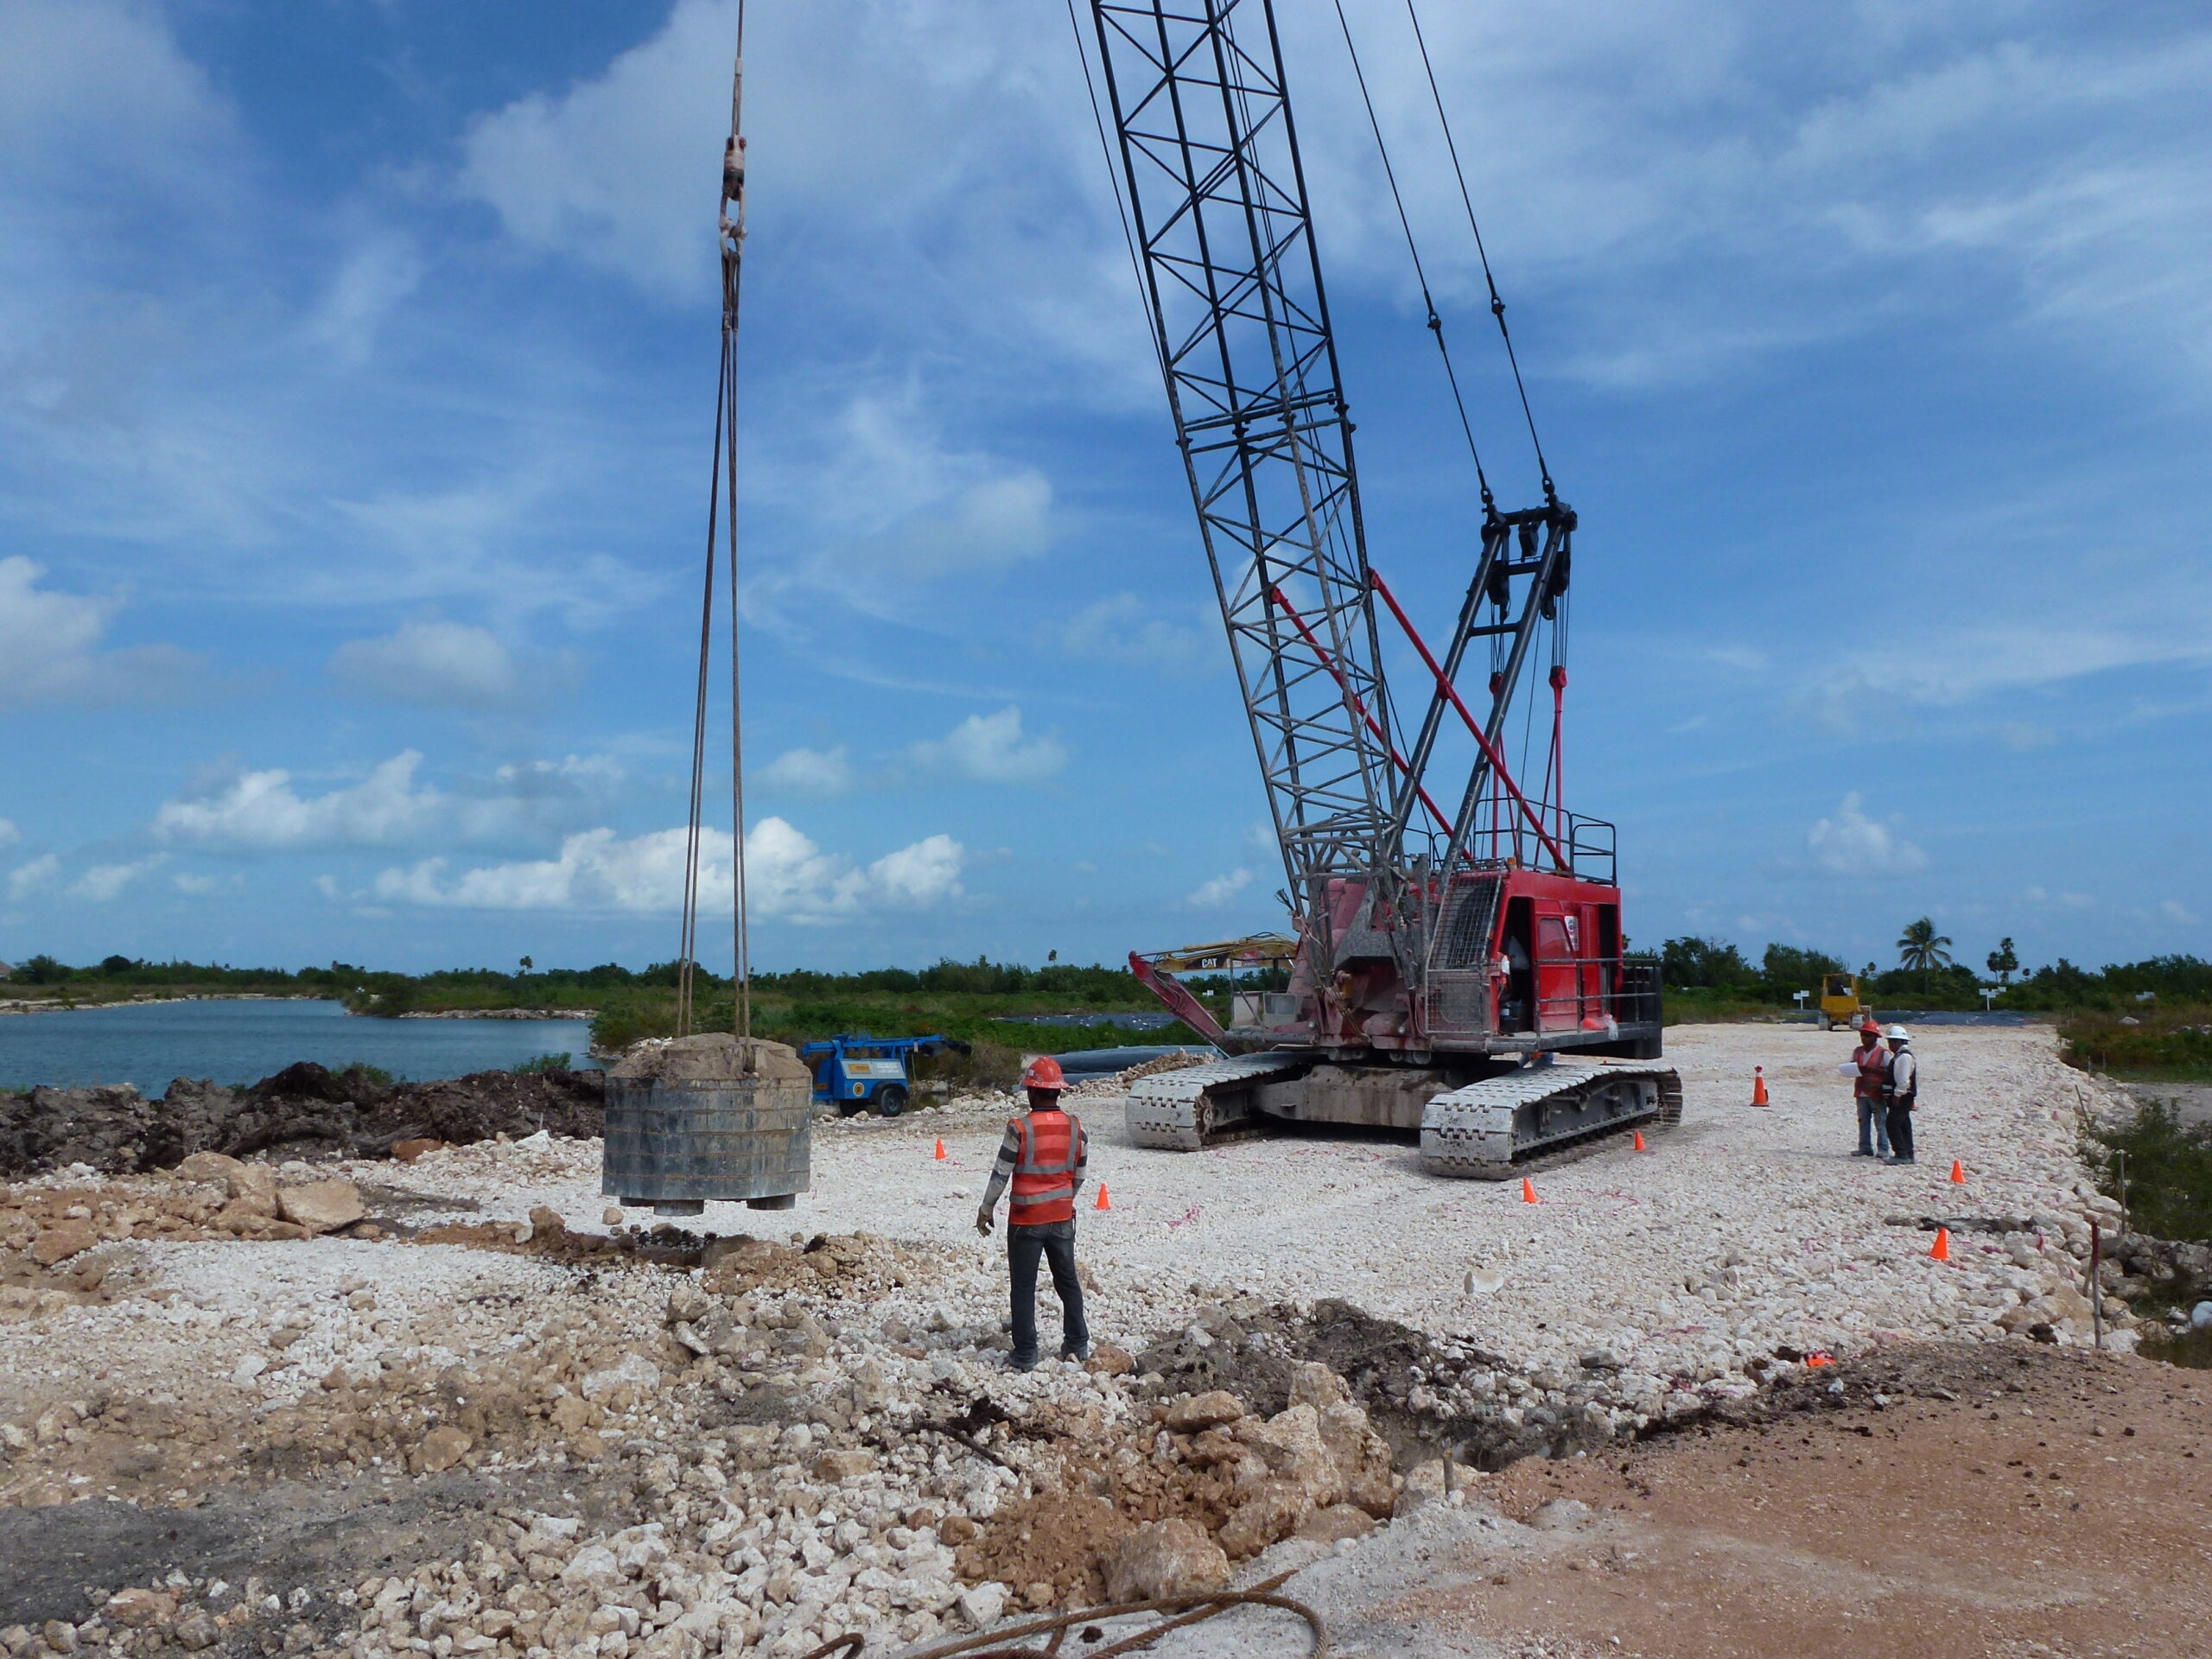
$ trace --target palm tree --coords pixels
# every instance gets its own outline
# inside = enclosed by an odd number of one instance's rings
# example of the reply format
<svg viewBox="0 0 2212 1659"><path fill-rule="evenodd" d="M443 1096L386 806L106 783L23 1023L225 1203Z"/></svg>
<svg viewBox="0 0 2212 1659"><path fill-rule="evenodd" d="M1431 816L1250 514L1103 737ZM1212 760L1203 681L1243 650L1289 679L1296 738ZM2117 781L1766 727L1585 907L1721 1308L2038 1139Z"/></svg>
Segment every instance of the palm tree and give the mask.
<svg viewBox="0 0 2212 1659"><path fill-rule="evenodd" d="M1986 957L1986 964L1989 970L2000 977L2000 985L2009 988L2009 974L2020 967L2013 941L2009 938L2001 938L1999 948Z"/></svg>
<svg viewBox="0 0 2212 1659"><path fill-rule="evenodd" d="M1948 937L1937 934L1931 918L1924 917L1907 924L1897 943L1901 965L1921 973L1923 993L1927 990L1929 970L1953 965L1947 949L1955 942Z"/></svg>

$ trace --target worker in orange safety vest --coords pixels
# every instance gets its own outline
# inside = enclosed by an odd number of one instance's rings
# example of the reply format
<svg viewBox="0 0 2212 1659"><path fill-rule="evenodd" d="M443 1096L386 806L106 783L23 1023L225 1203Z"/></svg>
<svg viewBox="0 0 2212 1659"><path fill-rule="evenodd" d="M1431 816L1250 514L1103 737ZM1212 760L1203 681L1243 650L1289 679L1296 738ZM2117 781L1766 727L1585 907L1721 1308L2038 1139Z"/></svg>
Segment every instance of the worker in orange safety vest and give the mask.
<svg viewBox="0 0 2212 1659"><path fill-rule="evenodd" d="M1858 1116L1858 1146L1853 1156L1888 1158L1891 1150L1888 1128L1888 1077L1891 1055L1883 1048L1881 1027L1869 1016L1859 1027L1859 1045L1852 1056L1851 1069L1854 1081L1854 1096Z"/></svg>
<svg viewBox="0 0 2212 1659"><path fill-rule="evenodd" d="M1081 1287L1076 1268L1074 1206L1087 1166L1087 1139L1079 1118L1059 1109L1066 1078L1058 1061L1048 1056L1033 1060L1022 1077L1028 1103L1027 1116L1009 1120L989 1183L976 1215L977 1230L988 1236L999 1198L1011 1183L1007 1246L1012 1297L1012 1370L1032 1370L1039 1360L1035 1315L1036 1280L1040 1256L1047 1262L1063 1308L1062 1359L1088 1359L1090 1351Z"/></svg>

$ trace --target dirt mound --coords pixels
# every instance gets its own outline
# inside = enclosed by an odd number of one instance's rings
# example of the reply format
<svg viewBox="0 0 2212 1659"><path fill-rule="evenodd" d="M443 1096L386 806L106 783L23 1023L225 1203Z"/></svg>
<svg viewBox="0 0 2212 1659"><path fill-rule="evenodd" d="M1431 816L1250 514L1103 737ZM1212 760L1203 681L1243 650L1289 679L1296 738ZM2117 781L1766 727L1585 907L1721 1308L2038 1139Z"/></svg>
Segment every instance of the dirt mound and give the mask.
<svg viewBox="0 0 2212 1659"><path fill-rule="evenodd" d="M1021 1500L1001 1510L981 1538L958 1552L960 1576L974 1583L995 1580L1007 1585L1030 1610L1100 1604L1106 1599L1106 1564L1137 1522L1106 1497L1056 1491Z"/></svg>
<svg viewBox="0 0 2212 1659"><path fill-rule="evenodd" d="M836 1297L872 1297L920 1281L940 1267L939 1256L927 1250L898 1245L873 1234L816 1235L801 1249L743 1234L716 1240L704 1251L705 1282L711 1292L734 1294L766 1289L823 1292Z"/></svg>
<svg viewBox="0 0 2212 1659"><path fill-rule="evenodd" d="M238 1157L280 1151L289 1156L386 1156L394 1141L428 1137L455 1144L543 1131L587 1138L601 1133L603 1082L599 1071L486 1072L447 1081L386 1085L358 1068L335 1073L314 1063L300 1063L238 1092L205 1080L176 1079L162 1097L148 1101L129 1084L84 1089L38 1088L22 1095L0 1094L0 1178L16 1179L80 1163L107 1175L165 1169L201 1149Z"/></svg>
<svg viewBox="0 0 2212 1659"><path fill-rule="evenodd" d="M1521 1412L1510 1405L1513 1367L1499 1356L1467 1344L1439 1343L1412 1327L1376 1317L1338 1299L1324 1299L1308 1313L1244 1296L1212 1307L1189 1328L1147 1349L1136 1360L1135 1371L1161 1377L1147 1391L1159 1399L1226 1389L1263 1416L1286 1408L1300 1362L1318 1362L1341 1374L1402 1467L1438 1455L1442 1445L1456 1446L1463 1461L1491 1469L1530 1454L1565 1455L1609 1438L1586 1418L1571 1387L1560 1405Z"/></svg>

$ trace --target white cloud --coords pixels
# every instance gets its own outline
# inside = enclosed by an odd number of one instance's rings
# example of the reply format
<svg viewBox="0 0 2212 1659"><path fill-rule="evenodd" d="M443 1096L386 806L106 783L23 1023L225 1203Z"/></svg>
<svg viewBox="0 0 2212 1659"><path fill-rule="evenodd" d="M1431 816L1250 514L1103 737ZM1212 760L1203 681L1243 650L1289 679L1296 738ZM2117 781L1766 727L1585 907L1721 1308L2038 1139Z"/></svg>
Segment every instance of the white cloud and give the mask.
<svg viewBox="0 0 2212 1659"><path fill-rule="evenodd" d="M1123 592L1096 601L1077 613L1062 631L1063 647L1071 655L1175 671L1187 671L1227 659L1216 647L1215 633L1155 615L1137 594Z"/></svg>
<svg viewBox="0 0 2212 1659"><path fill-rule="evenodd" d="M497 768L489 785L464 779L449 796L454 824L462 839L480 842L542 839L569 831L603 812L619 796L628 775L620 763L609 755L570 755L558 761L537 760L505 764Z"/></svg>
<svg viewBox="0 0 2212 1659"><path fill-rule="evenodd" d="M1853 876L1909 874L1925 868L1928 860L1921 849L1864 813L1862 795L1856 791L1847 794L1835 817L1817 821L1808 833L1808 849L1822 868L1834 874Z"/></svg>
<svg viewBox="0 0 2212 1659"><path fill-rule="evenodd" d="M59 856L50 853L31 860L11 872L9 880L9 893L11 899L19 901L35 893L48 890L57 884L60 868Z"/></svg>
<svg viewBox="0 0 2212 1659"><path fill-rule="evenodd" d="M0 848L4 848L14 844L21 839L20 832L13 822L0 817Z"/></svg>
<svg viewBox="0 0 2212 1659"><path fill-rule="evenodd" d="M69 889L70 895L97 903L113 902L134 880L156 869L167 861L167 854L155 854L147 858L126 863L95 865L87 869Z"/></svg>
<svg viewBox="0 0 2212 1659"><path fill-rule="evenodd" d="M423 756L411 748L379 764L362 780L319 795L301 793L286 769L219 772L157 810L152 830L163 841L229 850L289 850L347 846L399 846L448 837L473 843L544 842L604 812L626 779L622 766L608 755L583 755L504 764L487 779L462 779L447 790L417 780Z"/></svg>
<svg viewBox="0 0 2212 1659"><path fill-rule="evenodd" d="M981 336L1025 345L976 368L1028 373L1038 346L1088 364L1093 385L1158 392L1065 16L1007 0L946 10L893 0L850 0L830 7L754 8L747 25L753 73L746 91L753 214L780 245L837 245L818 277L840 306L925 326L938 340ZM696 300L711 290L715 266L711 195L728 122L734 0L677 0L658 32L559 92L535 92L474 121L462 140L461 191L487 204L518 245L614 273L664 302Z"/></svg>
<svg viewBox="0 0 2212 1659"><path fill-rule="evenodd" d="M179 892L191 896L203 896L226 890L235 890L243 887L243 876L234 872L226 876L205 873L180 872L172 877L173 884Z"/></svg>
<svg viewBox="0 0 2212 1659"><path fill-rule="evenodd" d="M1862 731L1869 709L1958 707L2131 667L2212 665L2212 587L2193 566L2107 557L2097 560L2103 592L2065 594L2080 581L2080 569L2029 568L2005 596L1993 596L1977 577L1961 591L1924 594L1916 605L1909 643L1853 652L1817 674L1808 696L1823 720L1840 733ZM2037 726L2017 721L2003 728L2008 747L2032 748L2045 740ZM1972 573L1973 563L1944 556L1938 568ZM2015 615L1990 614L1997 604L2019 607ZM1931 553L1955 555L1956 548L1938 546Z"/></svg>
<svg viewBox="0 0 2212 1659"><path fill-rule="evenodd" d="M346 642L337 648L327 663L331 675L358 694L397 702L432 705L493 706L512 701L519 687L516 663L505 646L484 628L448 621L408 621L389 635Z"/></svg>
<svg viewBox="0 0 2212 1659"><path fill-rule="evenodd" d="M804 796L832 797L849 791L855 781L846 747L842 746L822 752L800 747L785 752L755 774L757 783L771 791Z"/></svg>
<svg viewBox="0 0 2212 1659"><path fill-rule="evenodd" d="M509 236L534 249L574 254L665 297L679 299L697 292L713 269L715 234L708 194L719 176L719 137L728 131L729 72L735 36L734 6L679 0L658 35L616 57L602 73L554 96L535 92L472 124L462 141L461 188L494 208Z"/></svg>
<svg viewBox="0 0 2212 1659"><path fill-rule="evenodd" d="M390 313L417 289L423 272L423 258L411 238L387 231L367 238L347 252L320 306L308 321L306 334L310 343L327 350L345 366L357 368L368 362L378 333Z"/></svg>
<svg viewBox="0 0 2212 1659"><path fill-rule="evenodd" d="M105 175L110 183L124 177L163 194L181 191L203 200L211 183L207 162L234 137L231 116L199 68L183 54L158 10L126 0L12 0L0 10L0 150L11 159L7 189L30 194L44 184L50 208ZM94 215L81 210L73 215L80 227Z"/></svg>
<svg viewBox="0 0 2212 1659"><path fill-rule="evenodd" d="M481 867L448 876L446 859L431 859L379 874L370 895L381 902L460 908L669 913L681 908L686 834L678 828L625 838L602 828L569 836L556 858ZM860 867L842 855L825 852L785 820L771 817L753 825L747 838L747 893L753 914L807 925L830 924L885 907L921 911L960 896L964 849L949 836L935 835ZM709 827L702 838L700 888L702 911L726 910L734 900L733 841L728 833Z"/></svg>
<svg viewBox="0 0 2212 1659"><path fill-rule="evenodd" d="M2200 921L2199 917L2177 900L2170 899L2161 901L2159 907L2161 913L2170 920L2186 925L2195 925Z"/></svg>
<svg viewBox="0 0 2212 1659"><path fill-rule="evenodd" d="M165 801L156 811L153 830L161 839L213 847L253 849L391 844L419 838L442 823L448 801L439 791L414 782L423 755L410 749L380 764L361 782L318 796L302 797L291 787L291 774L282 768L235 774L222 786L198 798Z"/></svg>
<svg viewBox="0 0 2212 1659"><path fill-rule="evenodd" d="M947 772L967 780L988 783L1021 783L1036 781L1057 773L1065 766L1069 754L1056 734L1025 738L1020 708L1010 706L991 715L969 715L942 741L918 742L909 750L914 764L925 772Z"/></svg>
<svg viewBox="0 0 2212 1659"><path fill-rule="evenodd" d="M122 601L118 597L68 594L39 587L47 569L25 556L0 557L0 707L48 702L112 703L175 692L198 669L198 658L171 645L103 650L100 645Z"/></svg>
<svg viewBox="0 0 2212 1659"><path fill-rule="evenodd" d="M793 569L770 572L760 598L792 584L830 594L868 614L910 626L915 620L913 593L928 583L1001 571L1048 551L1054 532L1052 486L1042 472L944 441L920 380L912 378L896 389L872 389L850 395L830 422L771 436L769 462L761 468L760 493L809 525L811 549Z"/></svg>
<svg viewBox="0 0 2212 1659"><path fill-rule="evenodd" d="M1193 908L1211 909L1224 906L1249 885L1254 876L1248 868L1239 868L1228 873L1208 880L1187 896L1186 903Z"/></svg>

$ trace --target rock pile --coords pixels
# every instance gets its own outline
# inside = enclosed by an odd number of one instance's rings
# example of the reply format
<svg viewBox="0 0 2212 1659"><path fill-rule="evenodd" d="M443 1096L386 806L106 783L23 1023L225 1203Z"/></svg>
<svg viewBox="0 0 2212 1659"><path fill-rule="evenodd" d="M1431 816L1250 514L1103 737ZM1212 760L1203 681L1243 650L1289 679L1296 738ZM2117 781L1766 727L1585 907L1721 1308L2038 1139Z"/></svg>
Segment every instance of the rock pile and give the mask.
<svg viewBox="0 0 2212 1659"><path fill-rule="evenodd" d="M36 1088L25 1094L0 1094L0 1178L15 1179L77 1165L107 1175L168 1168L203 1149L237 1157L276 1152L289 1155L385 1157L396 1142L423 1139L457 1144L542 1132L596 1136L601 1116L601 1074L597 1071L486 1072L434 1083L385 1084L358 1069L338 1072L303 1062L241 1090L180 1078L160 1098L147 1100L128 1084L83 1089Z"/></svg>
<svg viewBox="0 0 2212 1659"><path fill-rule="evenodd" d="M359 1187L344 1179L319 1179L302 1163L276 1167L200 1152L186 1159L171 1174L105 1183L67 1181L12 1186L0 1192L0 1282L47 1284L25 1268L64 1268L73 1287L91 1289L85 1279L92 1264L78 1260L103 1244L130 1240L180 1242L219 1238L302 1239L357 1225L367 1214Z"/></svg>
<svg viewBox="0 0 2212 1659"><path fill-rule="evenodd" d="M1179 1049L1109 1075L1088 1078L1071 1087L1066 1095L1070 1100L1090 1100L1125 1096L1132 1084L1141 1078L1207 1063L1213 1056Z"/></svg>

